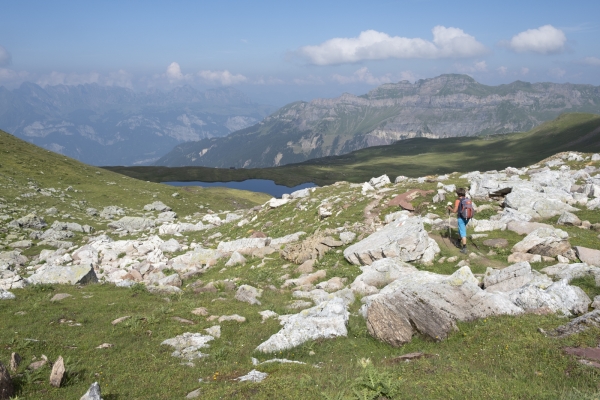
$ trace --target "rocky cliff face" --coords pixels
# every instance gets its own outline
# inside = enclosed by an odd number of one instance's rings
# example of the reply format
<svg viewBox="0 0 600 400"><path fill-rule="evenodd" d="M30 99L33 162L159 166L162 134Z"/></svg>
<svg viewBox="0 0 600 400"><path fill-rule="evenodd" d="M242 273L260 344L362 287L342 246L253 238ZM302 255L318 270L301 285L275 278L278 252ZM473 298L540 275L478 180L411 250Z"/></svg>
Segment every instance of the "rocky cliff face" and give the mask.
<svg viewBox="0 0 600 400"><path fill-rule="evenodd" d="M13 91L0 86L0 127L20 138L53 151L96 165L142 165L154 162L179 143L214 137L219 137L255 124L271 111L270 107L254 103L241 92L232 88L222 88L202 92L188 86L176 88L166 93L155 91L140 93L124 88L100 86L95 84L72 86L58 85L43 88L33 83L25 83Z"/></svg>
<svg viewBox="0 0 600 400"><path fill-rule="evenodd" d="M416 137L440 138L526 131L565 112L575 111L600 113L600 86L544 83L533 84L519 81L507 85L486 86L465 75L444 75L412 84L407 81L383 85L362 96L356 96L346 93L335 99L317 99L310 102L297 102L286 106L257 124L224 138L213 138L180 145L158 161L156 165L177 166L189 165L219 167L268 167L304 161L313 158L343 154L366 147L390 144L396 141Z"/></svg>

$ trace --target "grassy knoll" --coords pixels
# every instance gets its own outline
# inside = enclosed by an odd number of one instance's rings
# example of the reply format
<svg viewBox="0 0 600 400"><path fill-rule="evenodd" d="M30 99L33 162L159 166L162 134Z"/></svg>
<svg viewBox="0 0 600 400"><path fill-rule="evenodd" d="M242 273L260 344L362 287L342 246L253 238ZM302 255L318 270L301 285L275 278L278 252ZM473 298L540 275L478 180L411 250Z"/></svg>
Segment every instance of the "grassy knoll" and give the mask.
<svg viewBox="0 0 600 400"><path fill-rule="evenodd" d="M240 169L235 170L200 167L105 167L106 169L140 179L157 182L174 181L239 181L247 179L269 179L283 185L292 186L306 182L313 182L319 185L331 184L337 181L362 182L385 173L392 177L403 175L412 177L448 173L455 171L464 172L478 170L502 169L508 166L518 167L527 166L561 151L600 152L600 116L594 114L572 113L563 115L528 132L503 135L439 139L418 138L400 141L388 146L371 147L344 155L310 160L303 163L272 168Z"/></svg>
<svg viewBox="0 0 600 400"><path fill-rule="evenodd" d="M0 184L2 188L0 197L17 200L22 206L56 207L59 212L67 212L77 217L82 217L87 207L94 207L100 210L106 206L113 205L141 210L145 204L155 201L162 201L169 204L177 213L190 214L199 211L199 205L217 209L230 209L245 208L264 203L270 196L257 193L221 188L175 187L142 181L99 168L87 165L70 158L34 146L0 130ZM58 190L50 196L41 195L39 189L52 188ZM59 191L64 192L68 187L72 187L64 195L58 196ZM173 197L173 193L178 193L177 197ZM31 194L29 198L22 194Z"/></svg>

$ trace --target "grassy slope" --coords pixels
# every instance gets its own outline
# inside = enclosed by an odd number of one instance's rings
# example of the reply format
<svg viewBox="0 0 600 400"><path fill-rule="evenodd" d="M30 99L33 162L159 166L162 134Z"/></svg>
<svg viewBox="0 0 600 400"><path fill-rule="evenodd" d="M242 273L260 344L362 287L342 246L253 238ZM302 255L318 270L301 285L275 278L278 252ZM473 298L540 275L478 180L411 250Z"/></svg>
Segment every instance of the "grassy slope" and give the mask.
<svg viewBox="0 0 600 400"><path fill-rule="evenodd" d="M440 343L418 337L401 348L393 348L369 337L363 317L358 316L359 299L352 305L347 337L309 342L297 348L274 355L256 354L253 349L281 327L275 319L262 323L258 311L270 309L280 314L293 313L285 306L294 299L290 290L269 290L268 285L281 286L284 273L296 278L295 266L273 254L257 269L260 259L250 259L247 265L225 268L225 258L200 277L205 282L237 278L239 283L264 288L260 306L234 301L234 293L217 284L218 292L195 294L184 281L184 295L167 298L111 285L67 286L42 286L13 291L18 299L0 302L0 361L6 364L12 351L20 352L25 361L14 375L19 399L78 399L95 380L100 382L105 400L184 398L189 391L202 387L202 399L376 399L385 390L390 398L449 399L479 398L598 399L599 370L579 364L575 358L563 355L562 346L597 346L600 328L562 340L543 337L537 328L549 330L566 322L565 317L532 315L492 318L458 325L459 330ZM152 193L182 214L197 211L198 200L205 204L218 197L201 197L181 191L181 200L169 196L176 189L141 182L84 165L1 136L0 184L15 184L0 195L11 209L43 209L51 204L85 220L86 216L68 204L89 194L94 206L123 203L138 207L154 199ZM360 189L343 184L316 189L301 211L294 202L276 209L262 211L252 224L242 227L230 223L206 232L187 233L178 241L217 244L220 239L209 240L218 231L224 240L246 237L249 229L261 230L273 238L301 230L311 233L363 220L363 208L373 200L360 194ZM190 368L170 356L172 349L159 345L163 340L185 332L199 332L218 323L190 313L195 307L206 307L211 315L239 314L247 318L246 323L221 322L222 337L211 342L205 353L211 355ZM60 354L65 358L68 372L64 386L58 389L48 385L49 365L34 373L25 369L34 357L44 354L54 361ZM42 188L71 185L84 192L71 192L65 201L39 196L18 201L15 196L21 192L28 177L34 177ZM327 270L327 277L340 276L353 280L361 271L333 250L320 259L317 268ZM506 265L507 250L471 261L473 272L483 273L488 265ZM569 231L572 245L597 246L597 232L572 227ZM261 384L241 383L233 380L255 368L271 375ZM344 200L334 203L334 216L322 221L316 216L320 202L338 197ZM392 357L420 350L436 356L405 363L390 363ZM269 364L253 367L251 356L263 361L273 357L304 361L307 365ZM437 183L391 185L389 197L412 188L433 189ZM426 268L437 273L452 273L456 263L436 263ZM489 237L505 237L510 247L522 238L512 232L495 231ZM577 283L592 297L600 293L592 278ZM440 207L422 204L425 198L414 201L425 212L444 214ZM600 222L598 213L583 211L577 214L593 223ZM48 302L55 293L68 293L74 296L57 303ZM456 249L441 245L441 256L461 256ZM113 327L111 320L129 314L133 318ZM171 319L175 316L191 319L196 325L185 325ZM382 206L377 208L380 217L397 210ZM445 183L466 184L454 175ZM101 343L112 343L113 349L95 349ZM480 242L482 255L491 250ZM568 163L574 168L581 168L584 163ZM16 154L4 153L8 147ZM223 203L216 199L212 207Z"/></svg>
<svg viewBox="0 0 600 400"><path fill-rule="evenodd" d="M320 185L330 184L339 181L362 182L386 172L392 179L400 174L413 177L459 171L503 169L508 166L519 167L529 165L556 153L569 150L592 152L600 151L600 116L594 114L572 113L563 115L528 132L484 137L433 139L418 138L401 141L391 145L367 148L345 155L311 160L303 163L271 168L233 170L198 167L106 167L106 169L141 179L156 181L239 181L253 178L273 180L277 183L292 186L306 182L314 182Z"/></svg>
<svg viewBox="0 0 600 400"><path fill-rule="evenodd" d="M252 192L221 188L208 188L188 187L176 188L165 185L141 181L119 174L84 164L75 160L40 148L25 142L5 132L0 131L0 185L3 185L0 197L14 198L25 192L33 192L28 188L32 183L41 188L52 187L63 190L70 186L77 190L68 192L68 196L63 203L55 198L38 195L32 198L21 198L20 203L25 206L29 203L50 207L54 206L60 211L68 212L74 215L82 214L86 207L94 207L100 210L107 205L115 205L141 210L144 205L158 200L170 205L179 214L191 214L198 211L199 204L219 209L247 208L265 202L269 196ZM73 201L86 201L80 204L81 211L70 206ZM180 194L177 198L171 197L176 191Z"/></svg>

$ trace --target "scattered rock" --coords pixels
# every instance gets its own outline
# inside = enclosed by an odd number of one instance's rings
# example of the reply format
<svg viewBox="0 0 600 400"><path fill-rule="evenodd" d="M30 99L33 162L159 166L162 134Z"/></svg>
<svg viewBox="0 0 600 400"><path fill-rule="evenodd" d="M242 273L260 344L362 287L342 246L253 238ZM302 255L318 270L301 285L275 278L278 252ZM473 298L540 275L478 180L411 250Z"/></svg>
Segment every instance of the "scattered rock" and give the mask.
<svg viewBox="0 0 600 400"><path fill-rule="evenodd" d="M503 269L497 270L490 268L486 271L483 282L485 290L489 292L507 292L520 287L530 282L534 277L529 262L523 261L512 265Z"/></svg>
<svg viewBox="0 0 600 400"><path fill-rule="evenodd" d="M59 294L55 294L50 300L52 302L60 301L67 298L72 297L72 295L71 294L63 293L57 293Z"/></svg>
<svg viewBox="0 0 600 400"><path fill-rule="evenodd" d="M92 265L86 265L60 266L48 265L40 267L33 275L31 275L27 280L29 284L71 284L71 285L92 283L99 282Z"/></svg>
<svg viewBox="0 0 600 400"><path fill-rule="evenodd" d="M557 222L560 225L581 226L582 222L576 215L570 212L566 211L561 214L561 215Z"/></svg>
<svg viewBox="0 0 600 400"><path fill-rule="evenodd" d="M109 343L104 343L96 347L96 349L105 349L114 347L114 345Z"/></svg>
<svg viewBox="0 0 600 400"><path fill-rule="evenodd" d="M16 296L11 292L7 291L3 289L0 289L0 300L12 300L16 299Z"/></svg>
<svg viewBox="0 0 600 400"><path fill-rule="evenodd" d="M241 323L246 322L246 318L238 315L236 314L232 314L234 315L224 315L219 317L218 320L219 323L226 321L233 321Z"/></svg>
<svg viewBox="0 0 600 400"><path fill-rule="evenodd" d="M171 356L185 359L189 361L205 357L208 355L201 352L200 349L209 347L208 342L214 340L214 337L209 335L204 335L197 333L186 332L186 333L164 341L160 345L168 345L174 347L175 349Z"/></svg>
<svg viewBox="0 0 600 400"><path fill-rule="evenodd" d="M216 325L209 328L204 329L208 334L216 338L220 338L221 334L221 327L218 325Z"/></svg>
<svg viewBox="0 0 600 400"><path fill-rule="evenodd" d="M64 376L65 370L64 361L62 357L63 356L59 356L53 366L50 377L50 385L58 388L61 384Z"/></svg>
<svg viewBox="0 0 600 400"><path fill-rule="evenodd" d="M385 226L385 227L369 236L361 241L350 246L344 250L344 257L351 263L357 265L368 265L379 259L396 257L406 262L415 261L419 261L427 263L433 261L436 254L440 252L437 242L429 237L420 217L415 217L400 221L396 221Z"/></svg>
<svg viewBox="0 0 600 400"><path fill-rule="evenodd" d="M172 211L172 209L160 201L156 201L152 203L146 205L142 208L146 211L157 211L161 212L168 211Z"/></svg>
<svg viewBox="0 0 600 400"><path fill-rule="evenodd" d="M563 338L571 335L580 333L586 330L590 327L600 327L600 310L594 310L574 319L568 323L557 328L549 332L542 331L542 333L546 333L547 335L552 337Z"/></svg>
<svg viewBox="0 0 600 400"><path fill-rule="evenodd" d="M600 250L592 249L580 246L575 246L574 248L577 256L581 261L589 265L594 265L592 266L600 267Z"/></svg>
<svg viewBox="0 0 600 400"><path fill-rule="evenodd" d="M186 395L186 399L192 399L200 397L201 393L201 388L199 388L191 392Z"/></svg>
<svg viewBox="0 0 600 400"><path fill-rule="evenodd" d="M242 264L240 265L245 265L246 261L246 258L238 252L234 251L231 256L229 260L226 262L225 266L229 267Z"/></svg>
<svg viewBox="0 0 600 400"><path fill-rule="evenodd" d="M200 307L191 311L192 313L192 314L200 316L207 316L208 314L208 312L206 308L204 307Z"/></svg>
<svg viewBox="0 0 600 400"><path fill-rule="evenodd" d="M552 226L547 224L540 223L534 222L520 221L514 220L507 223L507 229L516 233L520 235L527 235L539 228L552 228Z"/></svg>
<svg viewBox="0 0 600 400"><path fill-rule="evenodd" d="M243 285L238 288L235 298L239 301L243 301L253 305L261 305L261 304L257 297L261 297L262 293L262 289L258 289L249 285Z"/></svg>
<svg viewBox="0 0 600 400"><path fill-rule="evenodd" d="M98 382L94 382L89 388L87 392L79 399L82 400L102 400L101 394L101 390L100 386Z"/></svg>
<svg viewBox="0 0 600 400"><path fill-rule="evenodd" d="M268 375L269 374L265 373L255 370L251 370L247 375L245 375L235 379L241 381L243 381L256 382L254 383L262 382Z"/></svg>
<svg viewBox="0 0 600 400"><path fill-rule="evenodd" d="M562 230L551 228L538 228L526 236L524 239L513 246L512 251L516 252L538 254L544 256L555 257L560 254L566 253L572 247L568 241L568 233Z"/></svg>
<svg viewBox="0 0 600 400"><path fill-rule="evenodd" d="M22 360L22 358L18 353L14 352L11 354L10 367L10 368L13 373L16 372Z"/></svg>
<svg viewBox="0 0 600 400"><path fill-rule="evenodd" d="M130 316L122 316L124 317L120 317L112 321L111 323L113 326L118 324L132 317Z"/></svg>
<svg viewBox="0 0 600 400"><path fill-rule="evenodd" d="M483 245L490 247L497 248L503 248L507 247L509 243L508 240L502 238L498 238L496 239L488 239L483 241Z"/></svg>

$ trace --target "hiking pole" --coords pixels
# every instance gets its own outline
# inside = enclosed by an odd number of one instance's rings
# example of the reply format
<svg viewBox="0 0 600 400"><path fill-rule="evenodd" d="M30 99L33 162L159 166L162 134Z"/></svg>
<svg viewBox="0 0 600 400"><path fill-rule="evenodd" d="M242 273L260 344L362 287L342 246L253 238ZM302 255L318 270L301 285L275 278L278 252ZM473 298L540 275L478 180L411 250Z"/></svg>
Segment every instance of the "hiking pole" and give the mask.
<svg viewBox="0 0 600 400"><path fill-rule="evenodd" d="M452 244L451 234L451 230L450 213L450 209L447 208L448 218L448 239ZM453 204L450 202L448 202L447 205L449 207Z"/></svg>

